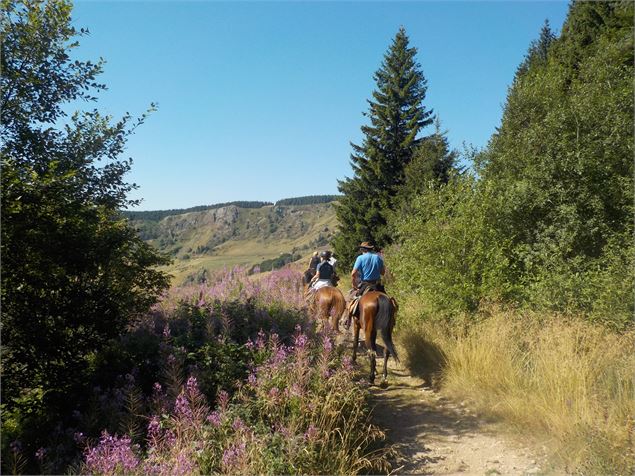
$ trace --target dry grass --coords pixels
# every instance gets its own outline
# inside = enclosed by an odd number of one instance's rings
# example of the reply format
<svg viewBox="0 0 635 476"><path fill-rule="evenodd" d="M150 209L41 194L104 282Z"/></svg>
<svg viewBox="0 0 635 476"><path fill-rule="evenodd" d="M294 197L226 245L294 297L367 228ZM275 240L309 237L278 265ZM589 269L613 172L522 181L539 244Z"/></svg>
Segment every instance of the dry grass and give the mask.
<svg viewBox="0 0 635 476"><path fill-rule="evenodd" d="M464 321L451 324L422 319L422 310L410 305L400 335L409 337L400 340L406 349L412 369L429 375L436 372L444 392L457 398L470 400L481 413L503 421L523 435L535 437L544 443L556 461L568 471L589 474L633 474L635 457L633 446L635 395L634 373L635 369L635 331L617 334L579 319L506 311L494 309L466 325Z"/></svg>

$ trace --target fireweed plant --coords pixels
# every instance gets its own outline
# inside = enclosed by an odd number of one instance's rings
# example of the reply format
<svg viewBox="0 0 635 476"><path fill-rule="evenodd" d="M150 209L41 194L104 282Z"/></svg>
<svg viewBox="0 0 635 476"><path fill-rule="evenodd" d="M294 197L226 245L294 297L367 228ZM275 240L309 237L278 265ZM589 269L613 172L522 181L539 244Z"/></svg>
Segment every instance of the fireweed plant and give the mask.
<svg viewBox="0 0 635 476"><path fill-rule="evenodd" d="M368 393L356 377L350 362L328 333L317 333L303 301L299 273L283 268L259 279L241 268L223 271L203 285L174 289L122 338L93 360L95 379L86 401L80 402L70 424L61 427L57 438L31 443L33 456L21 451L30 462L12 472L73 472L97 474L297 474L389 472L389 450L382 446L384 434L369 422Z"/></svg>

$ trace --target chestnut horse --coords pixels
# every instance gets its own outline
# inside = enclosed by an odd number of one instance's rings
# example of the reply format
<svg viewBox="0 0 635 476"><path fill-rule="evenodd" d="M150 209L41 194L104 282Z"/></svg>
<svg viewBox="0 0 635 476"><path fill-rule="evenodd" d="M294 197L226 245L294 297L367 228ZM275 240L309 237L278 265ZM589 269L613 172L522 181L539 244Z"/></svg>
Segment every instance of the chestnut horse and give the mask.
<svg viewBox="0 0 635 476"><path fill-rule="evenodd" d="M314 292L307 286L305 293L305 297L312 311L315 315L319 322L328 322L330 316L330 327L337 333L339 333L339 322L342 315L346 309L346 302L342 293L338 288L331 286L327 286L320 288Z"/></svg>
<svg viewBox="0 0 635 476"><path fill-rule="evenodd" d="M376 352L377 354L376 341L377 331L380 332L385 345L383 364L383 382L385 383L387 379L387 361L390 354L398 363L399 361L392 339L392 331L395 324L395 314L398 308L396 301L380 291L369 291L361 297L358 304L359 312L359 318L354 318L354 333L353 356L352 361L356 360L358 343L360 328L364 329L365 344L370 360L370 384L374 383L376 371Z"/></svg>

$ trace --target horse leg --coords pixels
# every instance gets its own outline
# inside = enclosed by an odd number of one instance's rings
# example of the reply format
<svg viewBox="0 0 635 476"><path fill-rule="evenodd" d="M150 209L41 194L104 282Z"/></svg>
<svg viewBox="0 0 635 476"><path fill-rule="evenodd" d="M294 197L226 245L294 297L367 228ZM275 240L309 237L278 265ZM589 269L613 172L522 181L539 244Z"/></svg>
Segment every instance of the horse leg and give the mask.
<svg viewBox="0 0 635 476"><path fill-rule="evenodd" d="M331 319L331 326L335 333L336 334L341 334L340 330L339 329L339 324L341 315L337 303L334 303L330 311Z"/></svg>
<svg viewBox="0 0 635 476"><path fill-rule="evenodd" d="M376 330L370 328L370 323L366 323L367 327L365 329L365 345L369 356L370 364L370 373L369 380L372 385L375 379L376 371Z"/></svg>
<svg viewBox="0 0 635 476"><path fill-rule="evenodd" d="M370 351L369 350L370 370L369 380L371 384L373 384L375 379L376 369L376 355L374 352Z"/></svg>
<svg viewBox="0 0 635 476"><path fill-rule="evenodd" d="M356 360L358 343L360 328L358 321L354 318L353 327L354 325L353 332L354 336L353 337L353 354L352 361L355 362Z"/></svg>
<svg viewBox="0 0 635 476"><path fill-rule="evenodd" d="M388 370L387 367L388 358L390 354L389 350L386 347L384 351L383 366L383 383L386 383L387 381Z"/></svg>

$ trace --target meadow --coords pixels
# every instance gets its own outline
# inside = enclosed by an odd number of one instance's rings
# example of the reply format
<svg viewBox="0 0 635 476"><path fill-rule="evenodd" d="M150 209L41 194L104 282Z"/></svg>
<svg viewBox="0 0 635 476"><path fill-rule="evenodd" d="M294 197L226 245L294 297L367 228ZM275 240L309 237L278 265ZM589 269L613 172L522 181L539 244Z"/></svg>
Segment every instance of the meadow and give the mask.
<svg viewBox="0 0 635 476"><path fill-rule="evenodd" d="M328 333L317 332L306 310L298 272L289 269L277 270L256 279L241 268L221 270L206 284L172 289L120 338L92 358L93 381L84 396L76 395L73 416L63 425L61 420L52 435L34 435L31 440L14 441L4 460L5 470L12 473L169 474L299 474L348 474L389 471L388 450L381 445L385 435L369 421L368 391L358 378L349 359Z"/></svg>

